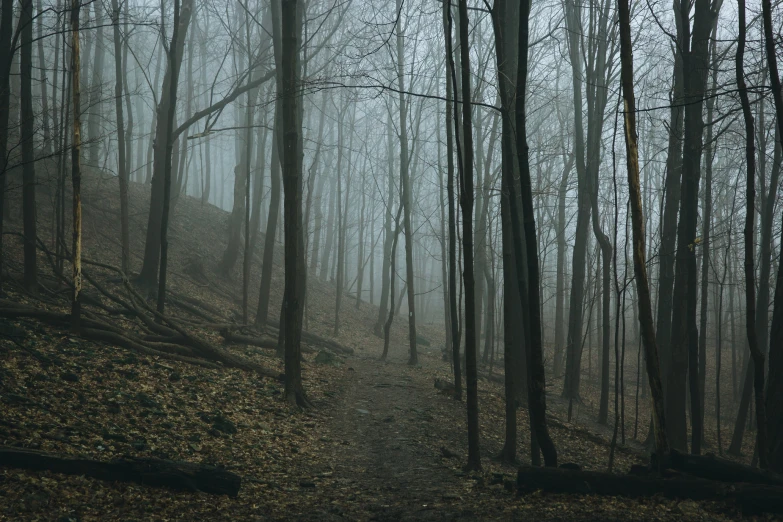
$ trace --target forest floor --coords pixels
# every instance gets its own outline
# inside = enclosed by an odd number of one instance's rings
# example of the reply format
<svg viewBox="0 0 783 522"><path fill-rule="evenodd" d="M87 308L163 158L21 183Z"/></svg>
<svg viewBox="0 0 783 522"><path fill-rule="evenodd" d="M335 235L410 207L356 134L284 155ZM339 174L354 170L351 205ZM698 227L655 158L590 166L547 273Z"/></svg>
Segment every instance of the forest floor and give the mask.
<svg viewBox="0 0 783 522"><path fill-rule="evenodd" d="M219 465L243 478L237 498L171 491L135 484L0 467L0 521L287 520L739 520L742 515L722 503L573 495L533 494L518 496L515 487L516 467L492 460L502 449L504 437L504 403L502 379L489 378L490 368L482 367L479 389L482 471L464 473L467 448L465 405L434 387L435 380L451 381L451 367L441 360L442 326L422 324L417 330L431 345L420 347L418 367L407 366L407 324L395 319L389 361L378 361L383 342L371 333L378 308L345 297L338 341L355 352L348 356L317 350L304 355L303 382L314 409L300 412L281 401L282 383L240 369L203 367L132 352L107 343L86 340L32 318L0 319L0 444L104 461L124 457L149 457ZM238 315L239 281L214 273L225 245L226 212L184 197L175 208L172 224L171 291L204 303L203 313L220 313L220 323ZM561 462L574 462L589 470L606 470L611 430L596 424L589 403L576 408L569 423L568 404L558 398L555 386L548 389L548 422ZM85 183L85 256L117 266L117 201L109 196L115 178L108 176ZM21 241L9 235L6 289L10 302L67 312L67 292L57 291L58 298L26 295L17 283L21 275ZM333 284L313 277L308 280L308 330L331 338L335 294ZM282 366L273 351L224 341L216 333L202 329L198 333L222 348L281 374ZM641 446L630 438L617 448L615 470L623 473L644 459ZM131 186L133 230L141 230L145 221L146 187ZM527 411L517 411L519 462L530 462ZM91 267L91 274L115 292L122 290L110 274ZM282 291L282 271L275 268L271 301L278 304ZM112 323L132 331L138 324L114 317ZM132 235L133 252L142 251L142 234ZM259 264L254 264L251 287L258 289ZM176 308L171 314L185 321L195 318ZM11 232L22 229L12 208ZM39 216L46 232L46 205L42 203ZM56 290L56 278L49 276L42 283ZM274 264L282 265L279 247ZM49 270L42 255L39 266Z"/></svg>

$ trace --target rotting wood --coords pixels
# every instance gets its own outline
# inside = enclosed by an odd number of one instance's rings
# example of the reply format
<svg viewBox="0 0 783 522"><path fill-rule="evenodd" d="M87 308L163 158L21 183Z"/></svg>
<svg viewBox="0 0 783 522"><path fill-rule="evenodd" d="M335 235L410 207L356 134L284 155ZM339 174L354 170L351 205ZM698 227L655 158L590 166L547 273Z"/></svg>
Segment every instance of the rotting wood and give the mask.
<svg viewBox="0 0 783 522"><path fill-rule="evenodd" d="M241 487L242 477L224 469L208 465L150 458L132 458L128 457L111 461L100 461L81 457L58 455L35 450L0 446L0 466L27 470L46 471L71 475L83 475L101 480L138 483L146 486L167 488L180 491L199 492L236 497Z"/></svg>

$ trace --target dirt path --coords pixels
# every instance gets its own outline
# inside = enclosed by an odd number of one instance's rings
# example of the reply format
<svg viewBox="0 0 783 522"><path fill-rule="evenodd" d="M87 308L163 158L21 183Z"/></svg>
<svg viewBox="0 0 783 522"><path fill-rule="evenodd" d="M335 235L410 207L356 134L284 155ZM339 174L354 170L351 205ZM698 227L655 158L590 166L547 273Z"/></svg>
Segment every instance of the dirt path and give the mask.
<svg viewBox="0 0 783 522"><path fill-rule="evenodd" d="M478 493L477 489L485 489L483 476L477 475L473 481L458 469L460 458L445 458L440 451L440 444L459 446L462 433L447 416L460 414L464 405L438 396L432 384L416 371L398 363L381 363L373 359L352 358L347 362L351 367L335 401L323 412L328 416L327 429L321 440L330 443L331 454L326 461L330 462L314 474L321 479L309 494L317 495L330 507L317 514L302 514L313 520L376 520L380 521L405 520L476 520L479 515L471 497Z"/></svg>

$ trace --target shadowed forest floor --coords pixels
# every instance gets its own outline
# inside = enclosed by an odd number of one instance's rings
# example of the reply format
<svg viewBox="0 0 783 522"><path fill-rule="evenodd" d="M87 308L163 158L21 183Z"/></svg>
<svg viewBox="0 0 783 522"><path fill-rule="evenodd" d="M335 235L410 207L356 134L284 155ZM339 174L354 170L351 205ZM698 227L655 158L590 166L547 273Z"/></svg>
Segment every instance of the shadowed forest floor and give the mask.
<svg viewBox="0 0 783 522"><path fill-rule="evenodd" d="M516 467L491 460L503 446L504 408L502 380L482 378L479 382L482 472L463 473L467 448L465 404L434 388L435 379L451 380L451 368L441 360L442 326L420 324L419 333L431 341L431 347L421 346L419 367L407 366L407 325L395 319L389 362L378 361L383 342L371 333L378 308L345 297L339 342L355 351L353 356L329 355L326 365L316 361L320 347L304 355L303 380L314 410L294 411L280 400L282 384L238 369L201 367L132 352L112 345L81 339L31 318L0 320L0 444L108 460L122 456L151 457L221 465L244 479L238 498L169 491L128 483L112 483L78 476L0 468L0 521L172 520L724 520L741 518L740 514L720 503L666 500L658 497L640 500L579 495L515 494ZM176 206L172 226L171 292L199 301L223 323L238 315L239 279L213 273L224 248L227 213L184 197ZM567 423L567 403L549 396L550 429L562 462L575 462L590 470L606 470L611 432L595 425L586 409ZM116 218L117 201L103 196L115 178L108 177L85 185L85 257L117 265L117 226L97 226ZM308 286L308 330L331 338L335 287L312 276ZM216 333L191 322L204 338L279 373L283 366L271 350L224 342ZM68 301L27 296L12 282L8 287L10 301L65 312ZM614 469L621 473L644 460L639 444L618 447ZM134 184L132 191L134 231L145 222L146 188ZM523 407L518 413L520 463L529 463L528 415ZM20 279L21 241L10 235L10 277ZM274 316L282 291L281 255L276 255L272 292ZM90 269L108 288L121 291L109 272ZM260 260L257 252L250 287L257 289ZM195 321L184 309L170 308L178 319ZM136 328L131 320L114 318L112 323L130 329ZM143 236L134 232L134 252L141 252ZM195 257L206 270L194 275L191 268ZM10 231L20 230L21 222L12 217ZM46 206L42 204L40 219L46 221ZM50 270L41 255L41 270ZM135 256L134 271L141 265Z"/></svg>

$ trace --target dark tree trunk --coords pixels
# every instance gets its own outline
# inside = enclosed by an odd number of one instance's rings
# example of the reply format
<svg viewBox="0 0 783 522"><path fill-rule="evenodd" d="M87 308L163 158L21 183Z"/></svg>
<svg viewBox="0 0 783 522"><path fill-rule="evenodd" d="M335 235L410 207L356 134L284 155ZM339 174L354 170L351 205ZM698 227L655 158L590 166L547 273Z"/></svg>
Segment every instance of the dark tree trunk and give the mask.
<svg viewBox="0 0 783 522"><path fill-rule="evenodd" d="M123 116L123 88L122 51L122 42L119 25L120 11L118 0L112 0L112 16L115 70L115 109L117 122L118 172L120 199L121 243L121 266L123 273L127 274L129 270L130 255L129 234L128 195L128 175L126 159L126 151L125 128Z"/></svg>
<svg viewBox="0 0 783 522"><path fill-rule="evenodd" d="M520 8L518 49L517 86L515 100L516 146L520 172L521 213L517 204L516 187L513 181L508 189L510 194L510 210L516 260L526 259L525 263L517 265L517 285L523 307L523 321L527 321L525 349L527 357L528 379L528 406L531 428L532 450L537 454L536 444L540 447L546 466L557 467L557 451L549 433L546 421L545 372L543 362L541 307L539 299L540 274L538 255L538 246L529 162L529 152L526 134L526 88L527 84L530 2L526 1ZM527 289L521 274L524 269L527 274ZM524 233L520 228L519 223L524 222ZM524 255L522 251L523 240L525 247Z"/></svg>
<svg viewBox="0 0 783 522"><path fill-rule="evenodd" d="M466 0L459 0L459 30L461 42L460 52L462 96L463 139L462 156L464 160L461 168L460 187L460 206L462 211L463 275L465 287L465 336L468 448L467 469L481 469L479 438L477 371L477 336L476 325L473 229L473 205L474 197L473 174L473 140L470 74L470 61L468 41L468 13ZM408 282L409 301L412 305L413 277L409 259ZM413 326L411 337L411 362L415 363L415 326ZM406 204L406 214L409 214L410 200L404 197ZM412 236L408 235L405 242L412 242ZM413 311L409 320L413 321Z"/></svg>
<svg viewBox="0 0 783 522"><path fill-rule="evenodd" d="M299 43L304 6L299 5L297 0L281 0L281 59L279 63L281 94L282 159L283 163L285 250L285 294L284 298L285 334L285 399L290 404L306 407L310 405L304 391L301 376L301 336L303 308L306 284L304 245L302 234L302 171L301 98L298 92L300 79Z"/></svg>
<svg viewBox="0 0 783 522"><path fill-rule="evenodd" d="M82 269L81 263L82 245L81 173L81 120L80 55L80 22L79 18L80 14L81 0L72 0L71 19L72 40L71 45L71 63L73 106L73 132L71 152L72 194L73 207L72 274L71 332L80 335L81 309Z"/></svg>
<svg viewBox="0 0 783 522"><path fill-rule="evenodd" d="M152 153L152 171L150 203L142 268L138 278L139 283L148 288L154 288L158 278L162 239L161 235L165 193L165 175L166 165L170 165L173 146L167 147L167 137L172 135L171 128L174 118L174 108L170 107L172 93L176 96L176 85L183 56L185 35L189 21L191 0L185 0L179 21L183 28L174 29L181 34L168 53L166 61L167 65L155 118L155 135ZM171 113L171 120L167 117Z"/></svg>
<svg viewBox="0 0 783 522"><path fill-rule="evenodd" d="M696 231L698 215L698 194L701 159L703 151L703 134L704 124L702 114L709 62L708 43L714 15L707 0L696 0L695 7L692 42L688 21L690 2L681 2L683 64L686 72L684 98L686 102L684 122L684 142L681 192L680 215L677 231L677 256L675 264L675 280L672 311L671 364L667 389L667 418L672 448L683 450L687 449L686 416L686 381L690 383L689 389L692 415L691 450L694 454L700 454L703 435L702 417L700 413L701 403L699 396L698 333L696 321L698 287L696 253Z"/></svg>
<svg viewBox="0 0 783 522"><path fill-rule="evenodd" d="M265 326L268 318L271 283L273 269L275 240L280 205L281 171L278 138L281 132L281 110L279 100L275 105L274 127L272 141L270 174L271 180L269 209L264 241L264 246L258 308L255 322L256 326Z"/></svg>
<svg viewBox="0 0 783 522"><path fill-rule="evenodd" d="M163 162L161 175L162 179L162 204L159 236L160 240L160 271L158 281L157 311L162 314L165 309L165 297L168 255L168 227L171 195L172 157L174 145L173 129L176 111L178 80L184 42L192 10L192 0L185 0L182 5L179 0L174 0L174 9L173 32L168 52L168 68L171 73L169 79L168 90L163 88L162 97L166 97L165 112L161 109L160 121L166 121L162 145L156 143L156 148L160 147L164 149Z"/></svg>
<svg viewBox="0 0 783 522"><path fill-rule="evenodd" d="M36 239L37 235L36 216L36 183L34 142L35 136L35 119L33 111L32 88L32 51L33 29L33 7L32 0L23 1L19 24L21 29L20 64L21 85L20 116L20 133L22 157L23 196L24 266L24 285L28 291L36 292L38 284L38 275L36 255Z"/></svg>
<svg viewBox="0 0 783 522"><path fill-rule="evenodd" d="M4 266L4 244L3 240L4 222L6 213L5 200L6 183L8 168L8 159L7 150L9 130L10 102L10 67L13 56L13 51L11 46L13 29L13 0L2 0L0 7L0 153L0 203L0 295L2 293Z"/></svg>
<svg viewBox="0 0 783 522"><path fill-rule="evenodd" d="M664 396L659 362L659 358L645 257L645 238L644 221L639 174L638 151L638 139L636 131L636 110L634 90L632 43L629 0L618 0L619 23L621 50L621 78L624 103L624 129L628 180L633 234L633 257L642 341L644 346L646 367L653 403L652 417L658 462L661 472L665 465L665 456L669 453L664 408Z"/></svg>
<svg viewBox="0 0 783 522"><path fill-rule="evenodd" d="M566 347L566 365L562 397L574 400L579 400L581 372L584 283L591 207L590 202L590 183L585 163L584 138L582 111L582 94L581 85L583 81L581 69L581 58L579 39L581 32L577 7L572 0L567 0L565 17L569 35L569 54L573 71L574 131L574 151L578 181L577 192L577 219L572 261L572 279L569 306L569 320Z"/></svg>
<svg viewBox="0 0 783 522"><path fill-rule="evenodd" d="M769 375L766 404L769 417L768 424L769 464L772 471L783 472L783 268L778 267L774 297L773 311L769 341ZM783 140L783 96L777 63L776 46L772 25L771 0L762 0L765 47L777 120L777 136ZM767 213L771 214L773 198L776 191L776 180L770 184ZM761 286L766 286L766 280L761 279ZM781 256L783 256L783 239L781 245ZM760 288L760 298L763 293Z"/></svg>

